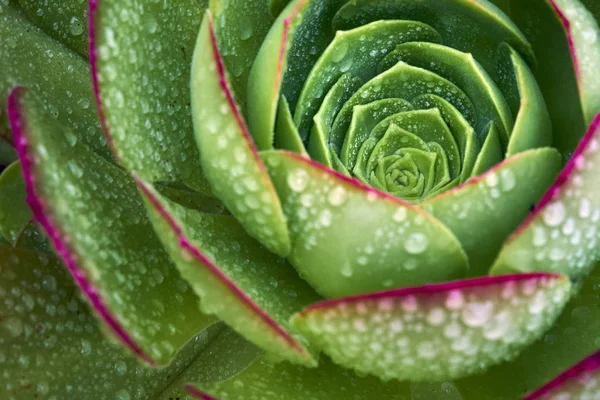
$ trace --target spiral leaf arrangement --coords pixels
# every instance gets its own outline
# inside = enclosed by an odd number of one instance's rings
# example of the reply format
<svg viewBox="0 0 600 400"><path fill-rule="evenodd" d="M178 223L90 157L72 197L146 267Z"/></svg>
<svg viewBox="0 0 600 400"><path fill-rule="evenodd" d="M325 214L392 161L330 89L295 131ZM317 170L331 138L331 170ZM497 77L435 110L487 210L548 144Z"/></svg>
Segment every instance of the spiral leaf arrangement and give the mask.
<svg viewBox="0 0 600 400"><path fill-rule="evenodd" d="M0 112L0 135L19 157L0 177L0 268L11 290L0 284L0 343L0 367L7 364L0 393L12 395L37 380L36 395L92 397L100 392L119 399L181 397L184 380L201 381L186 390L199 398L338 400L352 397L401 399L435 391L429 381L442 381L466 399L512 400L596 349L594 318L577 318L583 305L595 304L600 212L597 166L600 147L600 30L597 23L600 10L591 0L260 0L160 1L90 0L88 10L77 0L42 5L12 0L0 3L0 90L7 93L7 114ZM555 392L559 382L568 393L599 393L593 384L571 378L598 369L598 353L531 395L530 400ZM144 370L106 339L99 323L146 365L169 367ZM93 384L72 385L94 353ZM521 385L505 385L516 370L528 371ZM89 16L89 43L80 36L83 15Z"/></svg>

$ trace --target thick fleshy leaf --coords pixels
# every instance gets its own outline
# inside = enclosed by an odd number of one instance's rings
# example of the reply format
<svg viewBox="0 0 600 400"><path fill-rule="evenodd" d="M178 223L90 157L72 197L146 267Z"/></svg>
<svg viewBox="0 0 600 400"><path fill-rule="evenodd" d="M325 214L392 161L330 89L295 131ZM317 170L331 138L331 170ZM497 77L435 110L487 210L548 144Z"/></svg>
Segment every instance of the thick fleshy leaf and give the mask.
<svg viewBox="0 0 600 400"><path fill-rule="evenodd" d="M248 84L248 105L249 127L257 147L261 150L273 149L273 136L280 91L284 75L288 66L287 59L296 28L304 16L303 12L311 0L295 0L286 7L275 21L271 29L265 39L250 73Z"/></svg>
<svg viewBox="0 0 600 400"><path fill-rule="evenodd" d="M290 229L292 249L289 259L303 277L321 294L328 297L337 297L387 288L443 281L462 277L466 275L468 267L467 261L458 241L445 226L425 212L395 197L378 191L294 153L278 151L262 153L283 205Z"/></svg>
<svg viewBox="0 0 600 400"><path fill-rule="evenodd" d="M5 169L0 176L0 234L14 244L20 232L29 222L32 218L32 214L26 202L26 191L20 164L19 162L15 162Z"/></svg>
<svg viewBox="0 0 600 400"><path fill-rule="evenodd" d="M123 165L149 181L181 182L200 192L208 192L208 186L203 176L198 153L194 141L192 125L189 87L191 62L194 43L206 4L203 0L179 0L175 6L162 2L153 2L141 4L136 0L90 0L90 58L96 100L101 121L113 149Z"/></svg>
<svg viewBox="0 0 600 400"><path fill-rule="evenodd" d="M192 98L193 118L196 138L201 157L203 170L215 194L227 207L248 233L257 239L275 253L285 257L290 252L290 245L288 231L279 200L246 126L240 111L233 97L225 72L223 62L217 46L211 13L207 11L202 24L194 52L192 68Z"/></svg>
<svg viewBox="0 0 600 400"><path fill-rule="evenodd" d="M199 367L192 374L185 374L193 384L187 385L187 389L196 398L207 400L324 400L345 400L351 398L366 400L386 399L393 400L411 400L409 384L397 382L382 383L379 379L371 377L358 377L351 372L336 365L323 356L318 368L310 369L288 364L273 364L267 357L261 356L257 357L247 342L231 337L224 343L212 343L204 354L194 365ZM228 379L221 371L239 363L238 358L247 358L248 353L254 354L256 361L241 373Z"/></svg>
<svg viewBox="0 0 600 400"><path fill-rule="evenodd" d="M461 186L445 192L438 196L426 201L422 205L423 209L429 212L447 226L457 237L468 257L471 267L470 276L486 275L503 243L531 211L531 207L537 203L554 181L560 170L562 163L561 155L551 147L526 151L509 158L486 173L471 179Z"/></svg>
<svg viewBox="0 0 600 400"><path fill-rule="evenodd" d="M542 271L560 272L574 279L586 276L598 258L598 242L600 238L600 195L597 189L600 184L600 176L597 172L600 161L600 113L596 118L571 159L550 188L530 215L506 242L492 269L491 274L503 274L511 272Z"/></svg>
<svg viewBox="0 0 600 400"><path fill-rule="evenodd" d="M304 333L337 363L362 373L373 374L385 380L396 379L417 381L453 379L483 371L490 366L512 358L538 338L552 325L567 301L571 285L567 277L550 274L522 274L497 277L489 277L382 292L322 302L309 307L293 319L293 325Z"/></svg>
<svg viewBox="0 0 600 400"><path fill-rule="evenodd" d="M16 85L27 85L36 91L44 102L48 104L48 111L51 116L72 129L77 134L68 140L76 141L80 139L105 158L111 160L112 154L108 148L93 104L94 98L90 82L90 75L88 63L78 54L74 53L33 25L12 2L0 4L0 132L8 134L10 132L6 111L6 99L11 88Z"/></svg>
<svg viewBox="0 0 600 400"><path fill-rule="evenodd" d="M19 233L14 243L13 247L27 249L40 253L55 254L49 241L47 236L44 233L42 228L33 220L26 224Z"/></svg>
<svg viewBox="0 0 600 400"><path fill-rule="evenodd" d="M178 205L164 198L145 182L137 181L150 211L150 217L158 234L184 277L200 297L202 310L206 313L216 315L251 341L275 356L301 364L314 366L316 362L304 344L306 340L294 336L288 322L291 315L319 298L309 286L301 280L286 262L268 251L246 233L241 226L233 217L204 214Z"/></svg>
<svg viewBox="0 0 600 400"><path fill-rule="evenodd" d="M374 77L377 73L379 60L401 43L416 41L422 42L429 41L439 41L439 34L428 25L411 21L376 21L370 24L348 31L339 31L313 68L304 85L295 112L295 119L302 137L307 137L314 117L324 96L335 82L344 74L359 78L363 83Z"/></svg>
<svg viewBox="0 0 600 400"><path fill-rule="evenodd" d="M600 345L600 298L599 294L600 282L600 269L596 268L592 275L587 278L578 294L567 305L556 322L546 334L531 346L526 349L513 361L490 368L483 374L454 381L464 400L479 400L488 398L490 393L494 393L494 400L514 400L520 398L533 391L582 359L597 350Z"/></svg>
<svg viewBox="0 0 600 400"><path fill-rule="evenodd" d="M536 148L552 145L552 127L549 113L542 94L533 74L529 67L520 55L514 49L504 45L500 53L503 58L500 68L500 73L508 77L502 87L508 100L513 100L512 110L516 120L509 141L506 156L509 157L520 152Z"/></svg>
<svg viewBox="0 0 600 400"><path fill-rule="evenodd" d="M525 56L530 63L534 63L534 55L532 49L523 35L507 16L488 1L456 0L404 1L390 3L389 0L354 0L346 3L338 12L333 20L333 24L336 29L345 29L381 19L402 19L419 21L429 24L441 34L443 43L458 50L473 54L476 60L491 74L495 70L496 64L495 51L501 43L506 42L515 48ZM440 18L440 15L452 15L454 18Z"/></svg>
<svg viewBox="0 0 600 400"><path fill-rule="evenodd" d="M27 197L35 218L44 229L83 293L106 325L131 351L150 364L166 364L172 359L176 351L199 331L214 320L198 312L198 299L182 279L153 231L133 181L125 171L95 155L85 145L67 141L72 133L47 114L30 92L20 86L12 91L9 100L10 117L27 189Z"/></svg>
<svg viewBox="0 0 600 400"><path fill-rule="evenodd" d="M221 330L205 348L202 354L194 360L184 372L163 392L161 397L155 400L174 399L190 400L194 397L187 391L187 383L192 382L215 382L226 380L239 374L260 358L264 355L261 349L250 343L231 329L227 328ZM273 381L268 383L272 385Z"/></svg>
<svg viewBox="0 0 600 400"><path fill-rule="evenodd" d="M216 325L198 335L188 343L170 366L160 369L148 369L139 364L137 359L124 352L103 334L94 315L78 294L79 289L66 270L55 257L0 245L0 372L2 379L0 386L0 397L4 399L24 400L29 399L52 399L77 400L83 399L122 400L165 400L161 393L202 351L207 344L222 327Z"/></svg>
<svg viewBox="0 0 600 400"><path fill-rule="evenodd" d="M584 120L572 55L564 28L560 21L549 0L534 0L530 1L510 0L510 17L524 33L534 50L538 63L537 68L532 69L548 107L553 129L553 146L559 150L567 162L585 132L587 125Z"/></svg>
<svg viewBox="0 0 600 400"><path fill-rule="evenodd" d="M597 74L600 69L600 29L596 20L579 0L548 0L557 14L566 31L572 56L583 108L583 112L586 123L590 123L600 111L600 81Z"/></svg>
<svg viewBox="0 0 600 400"><path fill-rule="evenodd" d="M583 360L539 389L525 397L525 400L544 400L579 399L592 399L597 398L600 394L600 382L598 382L600 369L600 351Z"/></svg>
<svg viewBox="0 0 600 400"><path fill-rule="evenodd" d="M50 36L65 45L85 58L88 58L87 16L88 10L87 2L79 0L61 0L60 2L32 0L18 0L18 2L29 18L40 28Z"/></svg>
<svg viewBox="0 0 600 400"><path fill-rule="evenodd" d="M223 62L228 72L232 91L241 110L245 113L246 108L248 76L257 54L277 14L269 16L269 9L274 1L264 0L247 1L243 0L214 0L209 2L213 17L216 22L215 31L219 49L223 58Z"/></svg>

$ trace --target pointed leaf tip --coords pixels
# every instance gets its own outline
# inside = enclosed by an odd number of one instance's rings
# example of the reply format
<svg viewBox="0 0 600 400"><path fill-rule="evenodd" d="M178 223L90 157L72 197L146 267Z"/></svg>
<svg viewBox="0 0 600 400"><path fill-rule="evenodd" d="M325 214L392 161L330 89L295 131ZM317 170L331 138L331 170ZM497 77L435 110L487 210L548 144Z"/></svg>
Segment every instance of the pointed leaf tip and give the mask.
<svg viewBox="0 0 600 400"><path fill-rule="evenodd" d="M201 298L201 307L204 312L216 315L249 340L278 357L308 366L316 366L316 360L302 340L298 339L289 328L288 320L291 315L319 298L302 280L297 277L292 269L246 234L234 218L204 214L175 204L158 194L154 188L136 176L136 181L149 207L151 219L159 236L184 277ZM232 247L222 247L225 240L232 242ZM274 284L277 290L271 290Z"/></svg>
<svg viewBox="0 0 600 400"><path fill-rule="evenodd" d="M600 161L600 114L598 114L569 161L557 178L528 217L513 233L505 243L491 271L492 275L518 272L549 271L565 274L572 278L578 278L587 275L595 263L598 255L598 243L600 239L600 230L598 224L600 220L600 195L597 190L600 183L600 175L596 172Z"/></svg>
<svg viewBox="0 0 600 400"><path fill-rule="evenodd" d="M196 140L200 153L203 170L216 196L222 201L250 235L256 238L273 252L283 257L288 256L290 249L289 235L279 200L252 139L228 81L223 60L219 50L210 11L208 11L201 26L193 57L191 86L193 118Z"/></svg>
<svg viewBox="0 0 600 400"><path fill-rule="evenodd" d="M45 209L44 202L39 196L36 187L36 180L33 169L35 161L31 151L27 132L29 128L23 107L24 98L28 93L28 89L22 86L17 86L11 90L8 100L8 111L10 124L21 164L26 187L27 199L35 219L45 230L58 254L62 258L66 268L70 271L77 284L98 314L119 339L133 352L150 365L155 365L155 361L147 355L139 345L125 330L106 306L106 302L100 295L98 291L86 277L77 264L75 255L69 248L58 228L53 222Z"/></svg>
<svg viewBox="0 0 600 400"><path fill-rule="evenodd" d="M392 379L417 381L454 379L480 372L493 365L514 357L550 327L568 300L571 285L566 276L538 273L489 277L381 292L326 301L312 305L293 318L292 324L339 364L362 373L373 374L385 380Z"/></svg>
<svg viewBox="0 0 600 400"><path fill-rule="evenodd" d="M524 400L557 400L580 399L596 399L600 394L600 351L586 358L571 368L561 374L537 390L525 397Z"/></svg>

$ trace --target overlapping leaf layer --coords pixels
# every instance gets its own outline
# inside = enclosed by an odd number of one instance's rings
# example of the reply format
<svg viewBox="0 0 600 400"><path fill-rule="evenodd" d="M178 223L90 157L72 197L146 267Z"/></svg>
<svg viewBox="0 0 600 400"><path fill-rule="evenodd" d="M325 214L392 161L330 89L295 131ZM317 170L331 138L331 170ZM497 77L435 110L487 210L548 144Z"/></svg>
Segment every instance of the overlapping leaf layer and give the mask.
<svg viewBox="0 0 600 400"><path fill-rule="evenodd" d="M596 356L598 328L595 323L600 207L598 168L600 143L600 29L600 10L593 0L270 0L150 1L132 0L48 1L0 0L0 162L7 165L0 180L0 398L41 398L160 399L167 398L242 399L504 399L560 399L598 396ZM581 362L539 389L533 390L582 358Z"/></svg>

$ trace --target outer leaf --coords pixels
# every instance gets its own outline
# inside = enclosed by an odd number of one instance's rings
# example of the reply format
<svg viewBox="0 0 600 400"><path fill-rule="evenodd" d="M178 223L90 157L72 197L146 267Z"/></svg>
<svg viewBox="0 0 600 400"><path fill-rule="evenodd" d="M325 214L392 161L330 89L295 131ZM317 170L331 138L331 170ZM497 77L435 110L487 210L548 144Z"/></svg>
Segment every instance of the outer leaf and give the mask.
<svg viewBox="0 0 600 400"><path fill-rule="evenodd" d="M172 359L176 351L212 320L198 312L197 298L179 276L153 231L137 193L135 184L123 170L94 155L85 145L69 143L67 139L72 133L46 114L32 95L23 88L16 88L9 99L10 118L26 182L28 200L35 218L43 227L77 284L108 328L130 349L149 364L166 364Z"/></svg>
<svg viewBox="0 0 600 400"><path fill-rule="evenodd" d="M1 2L0 11L0 133L9 133L5 102L11 88L16 85L26 85L35 89L44 102L49 104L48 109L49 114L66 126L70 127L78 135L68 138L72 141L81 140L105 158L112 161L112 155L106 144L106 140L102 132L96 111L93 106L93 92L89 82L89 66L81 57L47 35L28 20L12 2Z"/></svg>
<svg viewBox="0 0 600 400"><path fill-rule="evenodd" d="M600 367L600 351L583 360L539 389L525 397L525 400L553 400L568 399L572 397L581 399L594 398L600 396L600 386L598 382L598 375Z"/></svg>
<svg viewBox="0 0 600 400"><path fill-rule="evenodd" d="M598 23L582 4L579 0L548 0L560 19L566 32L572 56L583 108L583 112L586 123L590 123L600 111L600 81L597 74L600 69L600 31L598 27Z"/></svg>
<svg viewBox="0 0 600 400"><path fill-rule="evenodd" d="M223 329L211 341L200 355L189 366L156 400L173 399L190 399L194 397L186 390L187 382L216 382L226 380L237 375L246 369L258 359L262 358L263 354L261 350L247 341L230 329Z"/></svg>
<svg viewBox="0 0 600 400"><path fill-rule="evenodd" d="M550 328L566 303L571 286L567 277L549 274L522 274L513 276L490 277L383 292L327 301L308 307L291 322L334 359L336 363L363 373L373 374L383 379L408 379L413 381L453 379L485 370L490 366L513 358Z"/></svg>
<svg viewBox="0 0 600 400"><path fill-rule="evenodd" d="M243 0L211 0L209 6L216 22L216 38L223 57L223 62L229 74L229 80L237 102L244 114L246 109L248 77L255 58L277 14L269 14L269 9L274 1L264 0L247 1Z"/></svg>
<svg viewBox="0 0 600 400"><path fill-rule="evenodd" d="M489 270L503 243L528 215L532 206L538 202L559 173L562 164L560 154L554 149L546 148L526 151L518 154L497 165L486 173L467 181L464 185L445 192L425 202L422 207L446 225L456 236L466 252L472 267L470 271L471 276L484 275Z"/></svg>
<svg viewBox="0 0 600 400"><path fill-rule="evenodd" d="M235 102L226 76L222 59L218 49L211 15L208 11L201 26L196 45L192 67L192 105L194 112L194 126L203 169L215 193L248 232L275 253L286 257L290 250L289 236L279 200L246 126L240 111Z"/></svg>
<svg viewBox="0 0 600 400"><path fill-rule="evenodd" d="M566 162L569 158L586 131L580 97L577 89L578 85L574 68L572 55L564 28L558 18L556 13L550 5L550 0L536 0L530 1L510 0L510 17L526 35L534 50L538 61L538 67L533 69L537 82L540 87L546 101L552 122L553 134L553 144L563 155Z"/></svg>
<svg viewBox="0 0 600 400"><path fill-rule="evenodd" d="M0 176L0 232L9 242L14 244L20 232L29 222L32 218L32 214L26 202L26 191L20 164L19 162L15 162L5 169Z"/></svg>
<svg viewBox="0 0 600 400"><path fill-rule="evenodd" d="M446 227L423 211L395 197L363 185L357 181L334 171L294 153L278 151L264 153L266 164L282 203L289 223L292 242L292 251L288 259L317 292L329 297L336 297L372 291L378 289L454 279L464 276L468 269L467 261L458 241Z"/></svg>
<svg viewBox="0 0 600 400"><path fill-rule="evenodd" d="M597 172L600 161L600 113L596 118L571 159L559 176L553 186L549 189L531 214L513 234L505 244L492 269L491 274L504 274L510 272L543 271L551 271L563 273L575 279L586 276L598 258L598 241L600 237L600 195L597 190L600 180L600 176Z"/></svg>
<svg viewBox="0 0 600 400"><path fill-rule="evenodd" d="M195 376L189 374L189 378L198 383L194 385L188 385L187 388L194 397L206 400L302 400L306 399L317 400L345 400L351 398L367 400L383 399L396 400L410 400L409 385L399 382L382 383L379 379L371 377L360 377L334 364L328 358L322 358L319 368L311 369L287 364L273 364L265 357L261 357L239 375L224 379L219 371L233 363L237 364L238 353L249 353L248 344L239 340L230 344L236 351L231 354L213 351L207 352L194 364L200 367Z"/></svg>
<svg viewBox="0 0 600 400"><path fill-rule="evenodd" d="M63 0L59 2L32 0L18 0L19 4L34 23L51 37L62 43L85 58L89 57L88 56L87 19L88 9L86 1L74 0Z"/></svg>
<svg viewBox="0 0 600 400"><path fill-rule="evenodd" d="M219 326L204 331L186 345L173 364L163 369L147 369L142 367L134 357L123 352L121 347L108 340L98 326L98 322L85 303L78 295L79 290L64 267L55 257L0 245L0 352L2 381L0 385L0 397L4 399L27 400L35 398L73 400L89 399L108 400L165 400L159 394L189 365L218 330Z"/></svg>
<svg viewBox="0 0 600 400"><path fill-rule="evenodd" d="M196 0L178 0L176 6L163 2L149 2L141 3L137 0L90 0L90 59L96 100L101 121L113 149L124 166L149 181L181 182L200 192L208 192L208 187L202 175L199 158L193 136L189 93L190 67L194 42L204 10L203 3Z"/></svg>
<svg viewBox="0 0 600 400"><path fill-rule="evenodd" d="M455 381L457 387L465 400L479 400L488 398L490 393L494 394L493 400L513 400L521 398L598 349L600 333L600 297L597 292L600 285L600 269L596 268L592 276L587 278L581 290L565 308L559 318L548 332L513 361L490 368L483 374Z"/></svg>
<svg viewBox="0 0 600 400"><path fill-rule="evenodd" d="M320 298L295 273L291 267L261 246L258 242L248 236L234 218L204 214L177 205L162 197L146 183L138 179L138 184L148 205L152 222L157 232L183 276L201 298L201 307L204 312L216 315L251 341L276 356L301 364L313 366L317 363L304 345L305 340L293 336L289 328L288 321L292 314Z"/></svg>

